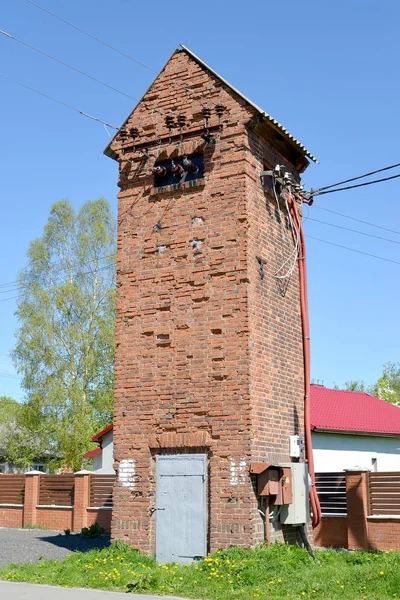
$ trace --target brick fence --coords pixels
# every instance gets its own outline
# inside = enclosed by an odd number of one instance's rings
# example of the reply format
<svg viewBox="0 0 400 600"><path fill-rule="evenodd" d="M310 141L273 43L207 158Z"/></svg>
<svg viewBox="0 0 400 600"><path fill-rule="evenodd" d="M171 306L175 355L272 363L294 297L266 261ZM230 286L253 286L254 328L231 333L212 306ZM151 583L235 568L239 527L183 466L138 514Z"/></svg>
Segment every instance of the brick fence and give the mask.
<svg viewBox="0 0 400 600"><path fill-rule="evenodd" d="M326 504L321 523L314 531L314 545L319 546L327 546L345 548L352 550L387 550L400 549L400 472L384 473L371 473L363 471L351 471L341 474L345 479L345 508L335 513L334 487L330 484L329 492L322 485L321 499L326 494L333 493L329 496L331 504Z"/></svg>
<svg viewBox="0 0 400 600"><path fill-rule="evenodd" d="M115 476L94 474L84 470L73 475L45 475L35 470L24 475L0 475L0 527L19 528L29 525L36 525L49 529L79 531L84 527L88 527L96 522L108 533L111 527L112 495Z"/></svg>

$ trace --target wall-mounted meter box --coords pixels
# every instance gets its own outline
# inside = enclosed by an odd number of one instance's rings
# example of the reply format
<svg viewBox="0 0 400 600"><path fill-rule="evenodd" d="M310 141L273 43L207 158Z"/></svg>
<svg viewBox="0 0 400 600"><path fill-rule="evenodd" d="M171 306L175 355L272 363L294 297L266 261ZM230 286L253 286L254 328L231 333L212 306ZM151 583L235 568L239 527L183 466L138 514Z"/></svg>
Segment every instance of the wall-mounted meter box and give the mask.
<svg viewBox="0 0 400 600"><path fill-rule="evenodd" d="M299 463L290 463L280 464L279 466L292 468L292 486L293 500L291 504L286 504L281 506L280 515L280 522L284 524L289 524L298 525L307 523L310 519L309 498L308 469L307 462L303 462Z"/></svg>
<svg viewBox="0 0 400 600"><path fill-rule="evenodd" d="M301 458L303 449L303 441L301 436L297 435L292 435L294 436L290 436L289 456L293 458Z"/></svg>

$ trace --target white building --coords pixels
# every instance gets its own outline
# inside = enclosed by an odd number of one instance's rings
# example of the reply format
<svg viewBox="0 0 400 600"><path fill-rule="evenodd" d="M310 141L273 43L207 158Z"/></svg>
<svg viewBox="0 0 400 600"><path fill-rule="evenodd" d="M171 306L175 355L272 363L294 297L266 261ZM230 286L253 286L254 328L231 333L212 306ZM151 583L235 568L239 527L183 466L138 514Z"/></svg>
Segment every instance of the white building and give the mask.
<svg viewBox="0 0 400 600"><path fill-rule="evenodd" d="M111 474L115 474L115 471L113 467L113 425L111 424L94 436L91 441L99 444L99 447L86 453L83 458L93 458L93 471L97 473Z"/></svg>
<svg viewBox="0 0 400 600"><path fill-rule="evenodd" d="M315 473L340 471L359 468L375 471L400 471L400 407L391 404L365 393L330 389L314 383L311 387L311 425L315 467Z"/></svg>

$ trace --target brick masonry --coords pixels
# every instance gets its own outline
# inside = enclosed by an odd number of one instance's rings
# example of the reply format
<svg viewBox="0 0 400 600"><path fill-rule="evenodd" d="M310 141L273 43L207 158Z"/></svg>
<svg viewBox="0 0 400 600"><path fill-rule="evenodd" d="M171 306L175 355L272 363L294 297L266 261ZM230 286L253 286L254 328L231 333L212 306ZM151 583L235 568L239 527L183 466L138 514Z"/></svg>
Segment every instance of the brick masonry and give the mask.
<svg viewBox="0 0 400 600"><path fill-rule="evenodd" d="M108 533L111 528L111 510L107 508L90 507L89 479L90 473L75 474L74 497L74 506L47 506L39 505L40 474L33 472L25 475L24 505L12 505L0 504L0 527L19 528L28 525L38 525L47 529L60 530L70 529L72 531L80 531L83 527L87 527L96 522Z"/></svg>
<svg viewBox="0 0 400 600"><path fill-rule="evenodd" d="M273 275L294 249L289 225L273 199L265 195L258 176L265 165L283 164L297 176L292 148L264 124L260 124L256 110L183 51L174 54L126 122L127 128L139 128L138 144L151 143L157 136L163 140L157 148L151 147L149 160L138 160L139 156L116 136L110 148L119 165L116 346L114 436L114 456L120 479L115 487L112 538L127 541L146 552L154 552L154 517L149 516L155 505L155 458L158 453L206 452L209 459L209 487L208 542L210 551L231 544L253 545L263 539L263 525L249 471L249 460L274 462L289 461L289 435L303 433L303 366L298 271L283 285ZM205 179L178 188L155 189L151 169L157 160L204 151ZM218 123L213 104L224 104L223 126L214 149L206 146L201 137L203 102L213 109L209 127L217 129ZM164 115L184 113L188 124L182 144L169 144ZM275 524L271 537L292 536Z"/></svg>
<svg viewBox="0 0 400 600"><path fill-rule="evenodd" d="M323 516L320 525L313 531L313 538L315 546L330 546L340 548L347 548L351 550L400 550L400 517L380 516L372 516L368 514L368 480L367 473L362 471L346 472L346 485L347 517ZM398 499L394 495L394 502Z"/></svg>

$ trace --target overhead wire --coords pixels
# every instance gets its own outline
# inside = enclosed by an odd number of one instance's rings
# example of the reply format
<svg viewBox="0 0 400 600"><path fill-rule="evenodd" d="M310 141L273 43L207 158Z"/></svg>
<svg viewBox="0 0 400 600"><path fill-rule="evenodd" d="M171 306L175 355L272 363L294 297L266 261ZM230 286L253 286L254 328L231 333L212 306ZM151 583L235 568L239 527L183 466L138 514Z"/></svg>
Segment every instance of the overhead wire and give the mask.
<svg viewBox="0 0 400 600"><path fill-rule="evenodd" d="M137 101L137 98L134 97L115 87L110 85L103 81L75 67L32 45L0 29L0 34L1 34L21 44L54 61L70 69L71 70L88 78L95 82L132 100Z"/></svg>
<svg viewBox="0 0 400 600"><path fill-rule="evenodd" d="M6 293L16 291L22 286L17 285L19 281L15 280L14 281L2 284L0 284L0 288L2 288L6 286L11 286L11 285L17 289L6 290L5 292L0 291L0 293ZM109 255L104 255L101 256L96 259L100 261L116 257L116 254L113 254ZM92 272L96 272L97 271L91 271L91 272L85 273L77 273L80 275L84 275L89 274ZM107 267L109 266L108 264ZM2 362L1 360L0 363Z"/></svg>
<svg viewBox="0 0 400 600"><path fill-rule="evenodd" d="M340 229L361 235L388 242L395 244L400 245L400 241L398 241L368 233L357 230L332 223L309 217L308 220Z"/></svg>
<svg viewBox="0 0 400 600"><path fill-rule="evenodd" d="M87 31L64 18L38 4L32 0L25 0L30 4L64 23L99 43L144 68L158 75L159 72L148 65L140 61L123 51ZM183 88L196 96L196 91L184 85ZM209 98L204 97L204 91L203 94L203 98L206 102L208 101L216 106L215 102ZM165 114L163 111L161 114Z"/></svg>
<svg viewBox="0 0 400 600"><path fill-rule="evenodd" d="M24 83L12 78L5 74L0 72L0 76L14 83L50 100L72 110L81 115L92 120L100 123L114 130L119 131L119 127L111 124L99 118L80 110L75 107L53 97Z"/></svg>
<svg viewBox="0 0 400 600"><path fill-rule="evenodd" d="M274 275L275 279L285 279L291 277L297 261L299 245L300 241L300 232L296 227L289 208L288 202L285 196L285 206L287 213L292 234L295 246L294 249L287 258L276 271ZM279 200L276 189L276 183L273 177L273 190L275 198L277 205L278 212L280 219L282 214L280 208ZM292 264L284 275L279 275L279 274L290 260L293 258Z"/></svg>
<svg viewBox="0 0 400 600"><path fill-rule="evenodd" d="M375 258L383 261L388 262L395 264L400 265L400 261L393 260L370 253L369 253L352 248L319 238L313 236L307 235L306 238L311 239L344 249L360 254Z"/></svg>
<svg viewBox="0 0 400 600"><path fill-rule="evenodd" d="M368 177L378 173L393 169L394 168L400 167L400 162L392 165L372 171L359 176L353 177L330 185L324 186L314 191L320 192L328 189L340 185Z"/></svg>
<svg viewBox="0 0 400 600"><path fill-rule="evenodd" d="M98 269L91 270L86 272L81 272L75 273L74 277L79 276L79 277L96 273L99 271L107 269L111 267L115 267L115 265L114 264L110 264L98 268ZM19 293L21 294L16 295L6 298L0 300L0 303L18 298L22 297L24 293ZM116 257L116 253L111 255L105 256L100 258L99 260ZM66 281L67 280L62 281L58 283L62 283ZM16 288L23 290L22 286L21 288Z"/></svg>
<svg viewBox="0 0 400 600"><path fill-rule="evenodd" d="M25 0L29 3L39 9L55 18L71 27L89 37L108 48L114 51L135 63L150 71L154 73L158 73L158 71L139 61L130 55L122 51L87 31L67 20L54 13L33 1L34 0Z"/></svg>
<svg viewBox="0 0 400 600"><path fill-rule="evenodd" d="M352 216L323 207L319 206L314 203L313 208L315 208L349 219L370 226L387 231L394 234L400 235L400 231L391 229L386 227L369 222Z"/></svg>
<svg viewBox="0 0 400 600"><path fill-rule="evenodd" d="M359 184L331 189L327 189L324 191L316 190L312 190L305 195L312 197L320 195L324 195L341 191L363 187L395 179L399 178L400 174L399 174L388 177L379 179L366 182Z"/></svg>

